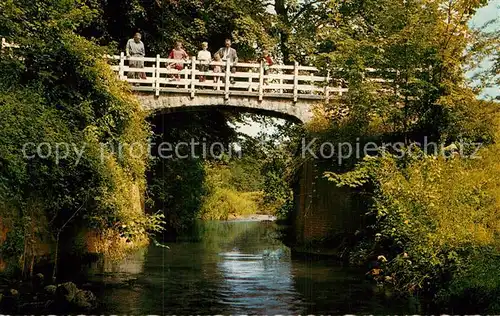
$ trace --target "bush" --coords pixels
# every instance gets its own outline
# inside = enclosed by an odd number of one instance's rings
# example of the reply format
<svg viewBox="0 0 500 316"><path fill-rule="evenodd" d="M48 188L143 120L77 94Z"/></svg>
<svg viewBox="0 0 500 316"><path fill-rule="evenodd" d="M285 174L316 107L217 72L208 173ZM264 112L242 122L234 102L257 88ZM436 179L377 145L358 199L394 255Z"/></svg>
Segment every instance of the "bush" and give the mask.
<svg viewBox="0 0 500 316"><path fill-rule="evenodd" d="M493 297L500 289L495 266L499 266L500 244L500 167L499 146L493 145L479 152L480 159L445 158L424 155L404 163L389 155L385 155L380 158L368 158L354 171L343 174L326 174L339 185L371 186L373 207L368 213L374 224L366 229L363 238L352 253L351 260L357 262L370 261L382 254L388 260L384 265L384 273L391 276L391 280L399 290L413 292L421 291L435 294L439 292L441 297L463 297L475 287L481 294L481 300ZM480 298L476 295L468 297L476 300Z"/></svg>
<svg viewBox="0 0 500 316"><path fill-rule="evenodd" d="M141 201L145 188L145 171L148 164L146 151L141 155L132 155L126 146L120 156L111 145L122 144L143 144L146 149L149 131L144 112L125 84L119 80L103 58L107 50L73 32L82 22L91 20L93 11L81 3L54 1L43 4L44 8L19 1L10 4L7 14L22 15L12 23L13 29L9 31L20 47L11 54L0 54L0 70L3 75L0 81L0 118L2 126L0 133L0 214L5 230L11 232L0 248L2 255L19 259L22 269L26 269L24 262L33 262L32 258L50 254L53 249L41 249L52 242L69 220L74 228L89 228L99 234L108 234L110 230L120 236L120 227L134 227L126 232L132 245L144 244L148 230L157 230L144 213ZM36 145L47 142L53 149L58 144L67 144L84 151L80 158L73 149L64 159L53 155L43 158L36 154ZM61 238L69 247L74 237L68 228L66 237ZM26 158L24 148L32 158ZM121 249L102 249L117 252ZM25 149L23 144L34 144ZM110 145L104 148L101 144Z"/></svg>

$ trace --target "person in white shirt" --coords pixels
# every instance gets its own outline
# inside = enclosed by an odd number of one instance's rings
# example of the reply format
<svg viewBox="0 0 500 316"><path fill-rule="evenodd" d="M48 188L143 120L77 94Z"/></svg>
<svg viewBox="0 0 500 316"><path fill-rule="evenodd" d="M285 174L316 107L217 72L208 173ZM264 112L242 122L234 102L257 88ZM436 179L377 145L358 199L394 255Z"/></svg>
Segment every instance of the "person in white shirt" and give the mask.
<svg viewBox="0 0 500 316"><path fill-rule="evenodd" d="M211 61L212 57L210 51L208 51L208 44L207 42L203 42L201 46L202 50L201 49L198 53L197 58L200 62L200 64L199 68L201 72L208 72L209 70L209 65ZM205 75L200 75L200 82L204 82L206 78L205 79Z"/></svg>

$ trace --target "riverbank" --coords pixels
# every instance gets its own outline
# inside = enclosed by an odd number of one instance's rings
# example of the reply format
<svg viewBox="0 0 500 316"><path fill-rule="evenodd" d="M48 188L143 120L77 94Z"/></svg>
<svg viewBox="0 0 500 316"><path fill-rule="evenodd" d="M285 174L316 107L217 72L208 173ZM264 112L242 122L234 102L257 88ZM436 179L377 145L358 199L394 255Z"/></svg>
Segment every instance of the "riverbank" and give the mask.
<svg viewBox="0 0 500 316"><path fill-rule="evenodd" d="M31 314L70 313L72 312L77 313L92 312L97 308L98 304L97 298L89 288L89 285L83 285L79 287L72 282L67 282L56 284L46 280L44 274L38 273L30 280L22 281L0 282L0 311L8 313L19 314Z"/></svg>

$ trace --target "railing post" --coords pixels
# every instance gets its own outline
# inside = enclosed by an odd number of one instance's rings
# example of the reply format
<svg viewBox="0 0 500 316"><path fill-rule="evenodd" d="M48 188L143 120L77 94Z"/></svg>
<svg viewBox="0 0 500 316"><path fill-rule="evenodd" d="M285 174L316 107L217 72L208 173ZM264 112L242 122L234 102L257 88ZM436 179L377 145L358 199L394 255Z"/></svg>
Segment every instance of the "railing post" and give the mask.
<svg viewBox="0 0 500 316"><path fill-rule="evenodd" d="M195 86L196 68L196 57L194 56L192 56L191 65L192 65L191 74L191 98L194 98L195 96Z"/></svg>
<svg viewBox="0 0 500 316"><path fill-rule="evenodd" d="M230 61L229 57L226 61L225 81L225 98L226 100L229 99L230 75Z"/></svg>
<svg viewBox="0 0 500 316"><path fill-rule="evenodd" d="M124 68L125 62L124 64L125 58L124 52L121 52L120 54L119 71L119 79L122 80L123 80L124 72Z"/></svg>
<svg viewBox="0 0 500 316"><path fill-rule="evenodd" d="M310 86L315 86L315 81L313 80L314 76L315 73L312 70L310 73L310 78L311 76L310 82L307 84ZM314 95L314 92L316 91L312 90L308 90L309 92L309 94Z"/></svg>
<svg viewBox="0 0 500 316"><path fill-rule="evenodd" d="M159 96L160 88L160 56L158 53L156 56L156 60L155 77L155 95L158 96Z"/></svg>
<svg viewBox="0 0 500 316"><path fill-rule="evenodd" d="M328 70L326 79L325 92L324 92L326 100L328 101L329 99L329 90L330 74L330 70ZM341 93L341 90L340 91Z"/></svg>
<svg viewBox="0 0 500 316"><path fill-rule="evenodd" d="M263 61L261 61L259 69L259 101L262 101L263 99L263 92L264 74L264 70Z"/></svg>
<svg viewBox="0 0 500 316"><path fill-rule="evenodd" d="M252 91L252 87L253 79L252 75L254 71L253 67L252 69L251 67L249 71L249 76L248 80L249 84L248 91L250 92Z"/></svg>
<svg viewBox="0 0 500 316"><path fill-rule="evenodd" d="M400 95L399 89L400 87L398 83L399 83L400 76L400 72L398 68L396 71L395 83L396 83L395 87L396 93L395 93L398 98Z"/></svg>
<svg viewBox="0 0 500 316"><path fill-rule="evenodd" d="M283 81L283 77L284 73L282 69L279 73L280 74L279 85L280 83L280 88L279 90L280 94L283 94L283 87L282 89Z"/></svg>
<svg viewBox="0 0 500 316"><path fill-rule="evenodd" d="M298 98L298 85L299 65L297 61L295 61L294 66L294 87L293 92L294 102L297 102Z"/></svg>
<svg viewBox="0 0 500 316"><path fill-rule="evenodd" d="M188 82L188 76L189 78L188 72L185 66L187 64L183 63L184 66L182 70L180 71L184 71L184 80L186 83L184 87L186 89L188 89L189 85L187 82Z"/></svg>

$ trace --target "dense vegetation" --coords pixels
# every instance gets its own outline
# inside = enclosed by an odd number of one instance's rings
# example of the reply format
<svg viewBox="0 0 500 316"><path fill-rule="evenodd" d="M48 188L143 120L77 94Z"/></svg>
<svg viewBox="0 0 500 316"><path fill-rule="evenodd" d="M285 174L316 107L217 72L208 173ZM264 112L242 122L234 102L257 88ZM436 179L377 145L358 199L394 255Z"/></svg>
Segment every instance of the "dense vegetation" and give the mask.
<svg viewBox="0 0 500 316"><path fill-rule="evenodd" d="M284 167L278 170L273 164L281 160L276 158L275 152L269 144L270 140L262 137L252 137L236 132L232 123L245 121L246 117L225 111L215 109L201 112L182 112L156 116L152 121L153 129L157 136L155 144L166 142L175 146L182 142L197 144L194 148L183 145L178 157L162 158L156 157L148 174L148 186L149 208L153 211L162 210L165 214L169 230L175 232L189 228L197 218L208 219L227 219L245 215L262 214L272 214L283 203L278 197L274 198L276 189L273 183L277 182L281 185L279 193L290 191L282 177ZM220 144L224 147L214 146L214 153L210 149L213 144ZM153 153L158 156L158 147L153 147Z"/></svg>
<svg viewBox="0 0 500 316"><path fill-rule="evenodd" d="M146 195L150 214L160 210L173 230L188 228L196 218L225 219L232 214L276 210L284 217L291 214L290 182L303 161L297 157L298 141L305 131L286 125L269 141L243 140L243 159L155 159L152 163L144 156L120 155L110 146L120 143L146 143L151 138L172 142L199 140L229 144L239 139L230 123L242 120L238 115L214 110L204 113L178 113L152 118L152 130L126 86L118 82L100 56L119 47L138 29L143 33L148 55L167 54L175 40L182 40L192 55L202 41L209 40L212 51L230 36L243 59L253 59L265 48L287 63L293 61L315 65L338 80L336 84L349 87L349 93L318 107L313 121L307 126L305 136L336 144L340 143L399 142L400 148L390 148L371 157L364 155L343 160L324 175L336 185L348 187L368 200L369 208L363 216L366 225L344 244L353 264L363 264L379 257L383 264L377 280L405 292L429 294L436 302L454 301L475 308L470 311L499 311L500 283L498 276L500 245L498 133L500 129L497 103L478 99L480 89L472 88L464 73L488 57L494 56L493 67L477 75L480 88L498 81L499 30L478 31L469 29L468 22L485 0L460 0L442 1L422 0L274 1L274 5L253 1L154 1L8 0L0 3L0 34L21 45L20 50L2 52L0 63L0 230L2 257L20 261L23 271L33 266L34 258L53 251L42 246L52 244L62 233L72 237L83 227L89 230L84 243L72 243L71 249L100 245L99 252L109 252L115 245L136 246L146 242L147 231L160 231L161 216L144 216L141 198ZM81 158L74 150L62 159L24 158L22 144L56 143L87 145ZM446 158L412 144L425 141L463 150ZM481 143L480 159L466 159L461 155L474 153L474 143ZM384 84L370 78L385 78ZM37 147L28 147L30 156Z"/></svg>
<svg viewBox="0 0 500 316"><path fill-rule="evenodd" d="M335 64L349 81L350 93L338 102L333 102L318 110L320 114L310 127L310 135L335 143L360 141L362 149L371 140L380 146L384 143L399 143L399 148L391 145L368 156L353 157L324 175L339 186L351 187L363 197L368 197L370 206L363 222L369 224L359 230L348 245L351 263L361 264L378 259L383 268L370 271L378 281L391 285L404 292L428 294L437 302L454 302L457 310L472 312L482 311L497 312L500 305L500 282L495 271L500 263L498 197L499 190L498 173L498 103L477 100L477 91L468 85L464 70L475 65L484 48L495 46L493 39L468 28L467 23L477 8L486 3L479 1L451 1L444 3L429 1L387 1L367 2L351 1L339 6L338 14L348 18L323 28L319 35L325 43L331 43L336 49L321 53L327 64ZM364 74L365 67L381 69L375 76L389 80L383 83L366 80L375 74ZM435 142L437 147L425 147L425 142ZM483 147L472 159L478 143ZM333 156L335 162L340 153Z"/></svg>
<svg viewBox="0 0 500 316"><path fill-rule="evenodd" d="M36 259L55 253L54 245L59 239L66 241L60 246L66 253L88 251L119 255L126 249L147 243L147 231L159 229L159 217L144 216L141 203L145 187L146 154L134 155L126 148L120 156L112 147L118 143L146 145L149 129L137 102L122 83L118 81L101 56L107 51L75 33L76 29L83 26L95 16L95 12L82 4L72 1L2 2L2 32L14 38L21 48L2 53L0 63L2 74L0 82L0 116L1 120L0 147L0 213L2 233L7 233L1 245L1 259L14 261L9 267L16 267L18 261L23 271L32 270ZM82 238L58 238L73 230L71 227L79 227ZM70 149L67 154L56 155L55 150L59 143L61 149ZM47 143L41 153L37 154L37 144ZM81 155L74 151L77 147Z"/></svg>

